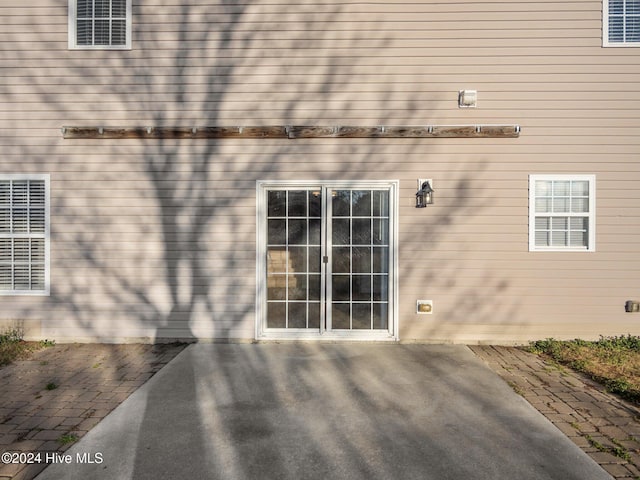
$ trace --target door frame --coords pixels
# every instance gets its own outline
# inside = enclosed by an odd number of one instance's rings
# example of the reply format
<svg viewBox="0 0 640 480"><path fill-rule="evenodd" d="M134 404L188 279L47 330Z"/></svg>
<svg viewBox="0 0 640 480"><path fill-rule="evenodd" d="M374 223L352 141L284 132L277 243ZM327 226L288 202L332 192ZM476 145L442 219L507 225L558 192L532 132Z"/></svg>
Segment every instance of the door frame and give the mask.
<svg viewBox="0 0 640 480"><path fill-rule="evenodd" d="M271 180L256 180L256 301L255 340L316 340L375 341L399 341L398 298L398 210L399 180L287 180L283 181ZM266 235L267 207L267 191L272 188L276 189L321 188L348 189L384 188L389 189L389 309L389 328L382 330L332 330L328 331L323 328L305 330L285 331L281 329L266 329L266 314L267 294L266 263L267 241ZM326 248L323 244L323 256ZM323 304L322 310L323 314L325 309Z"/></svg>

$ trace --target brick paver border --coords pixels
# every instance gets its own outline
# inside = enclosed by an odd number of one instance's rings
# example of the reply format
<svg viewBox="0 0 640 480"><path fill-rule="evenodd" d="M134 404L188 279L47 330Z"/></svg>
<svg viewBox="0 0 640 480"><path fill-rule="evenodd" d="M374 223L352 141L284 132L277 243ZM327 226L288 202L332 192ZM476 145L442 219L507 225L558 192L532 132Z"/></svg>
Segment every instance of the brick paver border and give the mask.
<svg viewBox="0 0 640 480"><path fill-rule="evenodd" d="M83 436L124 400L185 348L186 344L63 344L49 347L33 353L28 360L21 360L0 369L0 452L62 453ZM0 464L0 480L31 480L46 467L41 455L40 463L25 464L21 463Z"/></svg>
<svg viewBox="0 0 640 480"><path fill-rule="evenodd" d="M631 403L609 393L602 386L582 375L515 347L480 346L470 346L471 350L510 385L514 391L522 396L570 439L587 453L611 475L617 479L640 479L640 409Z"/></svg>

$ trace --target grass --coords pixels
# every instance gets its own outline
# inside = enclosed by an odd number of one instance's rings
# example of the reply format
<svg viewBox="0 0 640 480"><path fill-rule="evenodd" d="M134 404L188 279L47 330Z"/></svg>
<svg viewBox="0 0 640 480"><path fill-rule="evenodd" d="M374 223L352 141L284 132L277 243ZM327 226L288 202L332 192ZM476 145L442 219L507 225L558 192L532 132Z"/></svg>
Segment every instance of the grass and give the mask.
<svg viewBox="0 0 640 480"><path fill-rule="evenodd" d="M32 352L54 345L55 342L48 340L44 340L37 342L28 342L23 340L23 332L18 328L11 328L0 332L0 367L11 363L16 360L27 358Z"/></svg>
<svg viewBox="0 0 640 480"><path fill-rule="evenodd" d="M613 337L602 337L596 341L587 341L578 339L567 341L548 339L531 342L527 350L531 352L548 356L555 361L585 374L606 387L608 391L617 394L630 401L640 404L640 337L628 335Z"/></svg>
<svg viewBox="0 0 640 480"><path fill-rule="evenodd" d="M627 461L631 461L631 456L629 452L625 447L621 445L614 439L611 441L616 445L612 447L608 447L603 445L589 435L585 433L585 437L591 446L602 452L609 453L617 457Z"/></svg>
<svg viewBox="0 0 640 480"><path fill-rule="evenodd" d="M514 391L517 394L524 397L525 395L521 388L515 383L511 381L508 382L509 385Z"/></svg>
<svg viewBox="0 0 640 480"><path fill-rule="evenodd" d="M76 442L78 440L78 436L74 434L70 433L62 435L58 438L58 442L62 445L64 445Z"/></svg>

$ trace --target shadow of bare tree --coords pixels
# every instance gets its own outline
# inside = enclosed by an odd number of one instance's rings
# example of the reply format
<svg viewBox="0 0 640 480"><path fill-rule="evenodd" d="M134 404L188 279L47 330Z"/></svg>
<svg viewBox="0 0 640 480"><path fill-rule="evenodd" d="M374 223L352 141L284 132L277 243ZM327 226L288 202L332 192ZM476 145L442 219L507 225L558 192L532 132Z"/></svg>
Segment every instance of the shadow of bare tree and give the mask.
<svg viewBox="0 0 640 480"><path fill-rule="evenodd" d="M45 63L38 75L26 67L20 80L4 79L2 94L7 103L30 105L19 119L29 124L46 117L44 131L22 131L9 147L12 159L2 169L50 170L52 177L52 296L38 301L10 300L5 308L21 316L42 318L43 327L55 336L81 336L105 341L124 338L175 339L253 339L255 315L255 181L278 179L334 180L399 178L401 182L399 247L402 285L429 285L442 290L456 279L466 259L431 256L447 239L461 218L474 218L496 201L483 193L478 174L489 168L489 159L472 165L472 171L457 170L451 161L433 165L440 148L427 140L356 139L352 140L157 140L64 140L56 133L62 125L163 126L306 124L438 123L438 99L422 107L418 82L408 92L382 65L388 58L377 55L394 42L385 31L377 32L375 22L349 30L350 6L302 4L283 7L225 1L216 3L192 2L154 7L141 2L135 5L134 49L129 52L67 51L65 39L55 35L57 64L29 50L25 57ZM265 401L286 402L288 397L307 398L325 383L335 385L352 408L384 410L388 398L370 398L361 389L358 366L340 358L325 371L305 362L287 365L295 382L278 391L269 368L272 364L255 349L241 364L233 364L225 357L208 359L221 368L214 383L203 385L195 369L183 371L184 385L178 396L200 399L204 405L226 388L231 402L243 402L243 375L261 368L260 387ZM267 436L270 420L258 414L258 423L250 425L237 413L224 418L224 410L190 411L199 421L211 423L217 414L220 428L241 445L243 436ZM499 272L488 272L456 299L464 312L475 311L510 287ZM449 184L437 189L443 204L426 212L413 212L414 172L423 169L448 177ZM401 296L401 338L438 338L442 327L436 323L402 326L402 317L415 314L403 305L422 293L409 287ZM164 419L161 404L152 403L138 420L142 433ZM348 449L341 458L367 454L366 438L343 437ZM319 441L310 447L317 463L334 464L326 445ZM136 479L144 471L144 443L135 448ZM259 475L260 462L235 466L247 478ZM368 478L389 478L393 473L386 464L381 471L365 470ZM48 42L52 33L33 30L33 42ZM315 346L299 348L300 357L316 355ZM425 439L424 434L403 439L414 447ZM392 413L399 418L411 413L408 405ZM337 413L326 425L337 428L342 420ZM281 452L273 451L273 462L284 462ZM376 79L377 68L384 69L386 81ZM189 453L202 459L208 453L205 449ZM56 10L66 21L64 5ZM429 443L438 454L451 456ZM179 419L168 418L167 429ZM371 378L372 383L394 380ZM373 420L363 426L374 430Z"/></svg>

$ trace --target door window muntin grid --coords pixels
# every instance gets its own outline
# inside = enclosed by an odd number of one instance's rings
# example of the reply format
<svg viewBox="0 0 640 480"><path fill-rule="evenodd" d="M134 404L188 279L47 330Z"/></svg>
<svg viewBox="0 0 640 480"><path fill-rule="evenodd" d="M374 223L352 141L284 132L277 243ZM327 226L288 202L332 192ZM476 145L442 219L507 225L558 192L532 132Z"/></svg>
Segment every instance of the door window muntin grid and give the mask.
<svg viewBox="0 0 640 480"><path fill-rule="evenodd" d="M392 341L398 339L399 327L397 321L397 279L396 275L397 249L397 195L400 181L329 181L325 182L283 181L267 181L257 180L256 187L258 196L256 215L258 228L257 243L256 328L255 333L257 339L327 339L338 340L342 339ZM331 306L330 299L331 281L330 222L329 213L332 206L328 192L332 190L363 190L372 189L389 191L389 234L388 265L388 328L372 330L359 329L347 330L331 328ZM321 256L325 258L320 265L323 278L321 296L321 329L304 328L268 328L267 323L267 269L268 257L267 253L268 209L268 192L272 190L303 190L321 190L323 199L322 213L323 217ZM384 260L383 256L378 256L375 261ZM275 215L271 212L272 217L285 215ZM281 238L280 248L284 242Z"/></svg>
<svg viewBox="0 0 640 480"><path fill-rule="evenodd" d="M270 190L267 194L267 328L320 328L320 309L321 293L320 288L321 234L320 230L322 197L320 188Z"/></svg>
<svg viewBox="0 0 640 480"><path fill-rule="evenodd" d="M387 329L389 301L389 256L390 192L386 189L355 188L331 190L330 234L331 262L330 296L331 302L331 328L337 330L366 330Z"/></svg>

